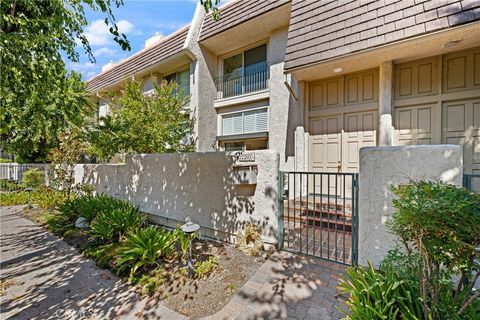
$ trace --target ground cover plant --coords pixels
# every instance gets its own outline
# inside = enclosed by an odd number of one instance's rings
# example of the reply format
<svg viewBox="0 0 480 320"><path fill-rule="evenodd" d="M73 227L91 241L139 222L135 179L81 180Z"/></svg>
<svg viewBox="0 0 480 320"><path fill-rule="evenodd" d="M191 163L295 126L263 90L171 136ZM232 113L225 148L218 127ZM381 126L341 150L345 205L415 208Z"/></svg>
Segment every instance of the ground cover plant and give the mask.
<svg viewBox="0 0 480 320"><path fill-rule="evenodd" d="M265 256L252 257L229 245L200 239L198 234L185 235L179 227L171 229L148 225L144 216L131 202L104 195L66 197L57 210L41 210L39 207L24 211L24 215L38 223L45 225L48 230L61 237L68 243L76 247L86 256L93 259L99 267L107 269L135 287L138 292L152 296L176 311L192 318L197 318L213 314L224 306L235 292L251 277L264 260ZM190 241L192 241L192 249L195 271L192 279L188 278L187 260ZM83 217L87 223L86 228L75 228L75 223L79 217Z"/></svg>
<svg viewBox="0 0 480 320"><path fill-rule="evenodd" d="M479 277L480 268L478 248L480 244L480 195L455 186L439 182L411 181L410 183L391 188L396 196L392 203L396 211L387 222L388 229L397 237L399 244L382 262L379 270L369 267L350 267L339 287L342 293L350 295L347 302L350 310L347 314L347 319L478 319L480 312L480 291L472 288Z"/></svg>

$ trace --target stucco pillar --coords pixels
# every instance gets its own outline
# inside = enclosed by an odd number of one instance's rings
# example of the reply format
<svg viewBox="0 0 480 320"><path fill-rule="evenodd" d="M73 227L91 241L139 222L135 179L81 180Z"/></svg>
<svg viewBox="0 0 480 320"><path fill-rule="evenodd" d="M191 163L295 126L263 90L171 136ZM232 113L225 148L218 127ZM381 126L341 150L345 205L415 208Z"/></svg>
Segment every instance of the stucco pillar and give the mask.
<svg viewBox="0 0 480 320"><path fill-rule="evenodd" d="M305 133L304 126L297 126L295 133L295 166L294 171L308 171L308 133Z"/></svg>
<svg viewBox="0 0 480 320"><path fill-rule="evenodd" d="M393 139L393 133L392 114L393 110L392 103L393 71L393 65L392 61L385 61L380 64L379 73L379 137L378 146L391 146Z"/></svg>

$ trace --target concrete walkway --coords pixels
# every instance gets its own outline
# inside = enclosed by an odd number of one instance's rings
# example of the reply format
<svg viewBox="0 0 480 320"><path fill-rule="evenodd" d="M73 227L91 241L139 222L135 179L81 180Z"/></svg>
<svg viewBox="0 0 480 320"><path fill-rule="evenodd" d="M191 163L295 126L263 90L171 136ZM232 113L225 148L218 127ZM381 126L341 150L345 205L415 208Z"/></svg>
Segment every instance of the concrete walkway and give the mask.
<svg viewBox="0 0 480 320"><path fill-rule="evenodd" d="M158 301L147 298L142 298L110 272L96 267L94 262L80 255L76 250L32 222L16 214L21 207L0 208L1 225L0 248L1 267L0 278L2 285L7 287L4 295L0 296L1 319L11 318L16 319L184 319L185 317L167 308ZM334 307L340 303L335 297L338 274L344 269L340 265L286 252L276 252L268 260L220 312L205 319L338 319L342 316Z"/></svg>

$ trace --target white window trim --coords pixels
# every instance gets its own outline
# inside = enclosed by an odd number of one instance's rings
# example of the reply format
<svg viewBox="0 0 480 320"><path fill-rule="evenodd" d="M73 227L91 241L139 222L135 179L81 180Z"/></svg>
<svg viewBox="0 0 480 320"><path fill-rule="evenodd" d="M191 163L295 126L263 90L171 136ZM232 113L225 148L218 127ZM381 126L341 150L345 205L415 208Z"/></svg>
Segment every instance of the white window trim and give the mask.
<svg viewBox="0 0 480 320"><path fill-rule="evenodd" d="M247 134L263 132L269 132L269 107L267 106L261 106L263 107L249 108L244 110L240 110L221 113L220 116L220 128L219 132L221 136L226 136L242 134ZM266 131L257 131L249 132L245 133L244 131L245 129L244 114L248 112L260 110L264 110L262 109L266 110L266 112L267 120L266 118L267 126ZM240 133L224 134L223 121L223 117L226 116L231 115L234 114L242 114L242 132Z"/></svg>

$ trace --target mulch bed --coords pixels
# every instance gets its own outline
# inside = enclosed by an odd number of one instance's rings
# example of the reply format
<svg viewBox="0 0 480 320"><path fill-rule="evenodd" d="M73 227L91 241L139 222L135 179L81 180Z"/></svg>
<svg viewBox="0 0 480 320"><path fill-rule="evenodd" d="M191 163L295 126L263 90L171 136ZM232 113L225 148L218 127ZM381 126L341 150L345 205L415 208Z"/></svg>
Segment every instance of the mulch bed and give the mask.
<svg viewBox="0 0 480 320"><path fill-rule="evenodd" d="M267 252L258 257L248 256L232 245L220 242L196 239L193 244L193 250L196 261L204 261L215 255L219 267L204 279L190 279L178 271L186 266L177 259L174 261L165 263L164 267L168 275L163 283L151 297L152 302L160 301L172 310L194 319L212 315L219 311L229 302L232 297L254 274L267 258ZM62 239L67 243L79 249L83 247L88 241L88 234L80 232ZM28 219L38 223L38 216L43 210L35 208L23 211L23 215ZM142 291L139 286L138 291Z"/></svg>

